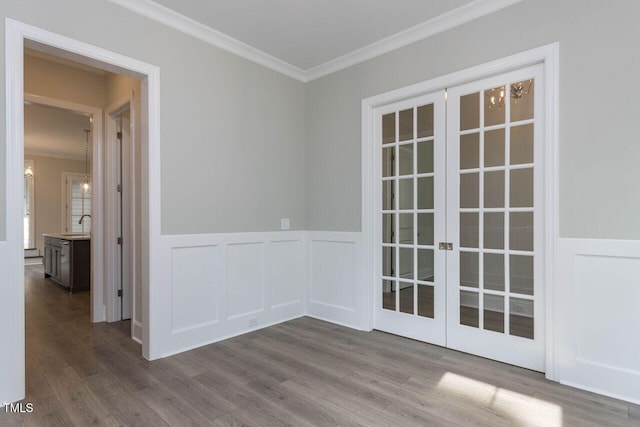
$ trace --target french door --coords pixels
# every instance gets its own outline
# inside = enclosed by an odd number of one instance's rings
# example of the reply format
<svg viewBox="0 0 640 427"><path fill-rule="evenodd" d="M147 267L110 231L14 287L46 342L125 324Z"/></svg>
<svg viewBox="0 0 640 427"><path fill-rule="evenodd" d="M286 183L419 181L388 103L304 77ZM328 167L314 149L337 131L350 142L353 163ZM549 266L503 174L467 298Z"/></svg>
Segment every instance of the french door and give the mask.
<svg viewBox="0 0 640 427"><path fill-rule="evenodd" d="M380 167L379 172L378 211L376 229L380 230L377 259L381 260L381 286L377 293L376 327L385 331L440 345L445 345L445 296L446 292L445 254L435 248L437 243L445 238L445 161L446 157L444 141L445 125L445 92L441 91L380 109L377 139L380 143L375 164Z"/></svg>
<svg viewBox="0 0 640 427"><path fill-rule="evenodd" d="M540 371L544 371L543 288L542 256L542 145L542 90L535 90L543 85L542 66L533 66L382 107L375 110L378 123L376 137L377 212L376 219L379 282L376 286L374 328Z"/></svg>

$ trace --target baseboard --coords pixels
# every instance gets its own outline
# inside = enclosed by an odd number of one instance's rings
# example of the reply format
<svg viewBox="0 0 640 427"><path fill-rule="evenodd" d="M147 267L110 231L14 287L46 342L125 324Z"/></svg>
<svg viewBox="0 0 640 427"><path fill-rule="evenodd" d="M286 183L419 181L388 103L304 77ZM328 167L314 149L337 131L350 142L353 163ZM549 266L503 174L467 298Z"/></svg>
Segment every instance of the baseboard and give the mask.
<svg viewBox="0 0 640 427"><path fill-rule="evenodd" d="M142 335L143 327L142 323L141 323L137 321L132 321L133 326L132 331L132 339L140 344L142 344Z"/></svg>
<svg viewBox="0 0 640 427"><path fill-rule="evenodd" d="M360 326L347 323L334 319L326 317L319 315L307 313L302 317L307 317L322 321L355 330L366 332L372 331L368 329L364 329Z"/></svg>
<svg viewBox="0 0 640 427"><path fill-rule="evenodd" d="M640 405L640 399L632 398L628 396L618 394L605 390L595 387L591 387L569 381L559 380L558 383L571 387L582 390L609 397L615 399L623 401L629 402L636 405Z"/></svg>
<svg viewBox="0 0 640 427"><path fill-rule="evenodd" d="M39 249L35 248L30 248L32 249L25 249L24 252L24 257L27 258L31 258L40 257L40 254Z"/></svg>
<svg viewBox="0 0 640 427"><path fill-rule="evenodd" d="M205 346L219 342L242 335L262 329L277 325L286 322L307 316L304 314L300 314L294 316L262 325L258 327L247 330L239 331L229 334L222 336L196 344L190 345L164 354L160 357L165 358L188 351Z"/></svg>
<svg viewBox="0 0 640 427"><path fill-rule="evenodd" d="M105 322L106 320L106 306L102 304L101 308L98 313L92 313L92 318L91 322L94 323L98 323Z"/></svg>

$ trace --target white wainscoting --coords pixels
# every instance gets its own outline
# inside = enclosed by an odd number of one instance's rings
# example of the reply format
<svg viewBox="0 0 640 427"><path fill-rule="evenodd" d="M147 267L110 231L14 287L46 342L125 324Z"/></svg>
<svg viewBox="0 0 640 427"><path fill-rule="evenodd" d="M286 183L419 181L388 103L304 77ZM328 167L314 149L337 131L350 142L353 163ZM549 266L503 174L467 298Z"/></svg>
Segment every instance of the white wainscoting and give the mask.
<svg viewBox="0 0 640 427"><path fill-rule="evenodd" d="M23 268L14 269L9 267L23 264L22 251L10 251L8 241L0 241L0 271L2 275L0 281L0 323L2 330L0 341L0 405L7 402L14 402L25 397L25 340L24 336L25 320L23 283L24 279L24 272Z"/></svg>
<svg viewBox="0 0 640 427"><path fill-rule="evenodd" d="M11 346L16 344L13 341L12 331L8 330L9 336L3 336L0 347L0 405L4 402L12 402L11 398L15 397L12 387L14 379L11 375L14 361L12 355ZM13 317L13 311L11 305L13 301L11 298L0 298L0 324L4 330L14 324ZM0 240L0 272L5 272L9 271L7 261L8 256L6 242ZM15 285L5 279L0 284L0 288L3 296L11 292L10 286ZM16 399L20 399L19 395Z"/></svg>
<svg viewBox="0 0 640 427"><path fill-rule="evenodd" d="M581 239L560 238L558 242L557 278L555 290L554 307L556 379L563 383L640 404L640 336L638 332L640 327L640 241Z"/></svg>
<svg viewBox="0 0 640 427"><path fill-rule="evenodd" d="M305 275L305 232L286 232L237 233L221 234L162 236L161 241L163 280L156 296L165 314L158 321L162 355L166 356L204 345L304 315Z"/></svg>
<svg viewBox="0 0 640 427"><path fill-rule="evenodd" d="M368 299L370 291L364 288L362 277L361 246L361 232L333 232L309 231L307 237L307 315L316 318L358 329L365 329L367 323L365 317L371 303Z"/></svg>

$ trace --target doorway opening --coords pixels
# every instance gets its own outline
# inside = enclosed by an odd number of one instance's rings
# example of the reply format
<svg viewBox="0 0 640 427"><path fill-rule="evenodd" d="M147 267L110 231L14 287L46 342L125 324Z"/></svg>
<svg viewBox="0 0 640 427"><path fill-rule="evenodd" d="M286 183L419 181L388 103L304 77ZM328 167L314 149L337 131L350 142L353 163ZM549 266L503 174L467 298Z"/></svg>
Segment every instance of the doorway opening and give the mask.
<svg viewBox="0 0 640 427"><path fill-rule="evenodd" d="M34 232L38 250L43 253L44 276L74 292L91 288L91 322L130 320L137 325L131 336L141 343L141 308L136 311L137 316L134 320L132 300L140 300L140 223L140 189L140 136L133 130L140 109L135 102L140 92L140 80L90 67L49 53L25 49L25 85L24 138L25 154L32 162L30 181L34 183L35 203L31 206L29 218L35 223ZM64 99L52 98L39 82L47 82L46 87L64 87ZM113 105L104 105L111 100L127 99L115 112ZM98 255L103 247L104 257L93 257L93 267L89 253L91 246ZM96 264L103 264L104 278L97 274ZM76 104L76 100L91 102L95 105ZM118 123L117 133L112 130L114 120ZM80 259L86 259L87 265L80 265ZM104 195L101 201L94 193ZM106 134L102 125L106 120ZM93 180L94 171L99 171ZM133 271L139 272L134 278Z"/></svg>
<svg viewBox="0 0 640 427"><path fill-rule="evenodd" d="M140 241L140 234L135 232L135 224L140 228L140 211L133 211L140 203L140 187L132 184L140 182L140 136L132 131L140 110L135 102L140 92L140 80L109 72L58 56L54 50L42 51L37 49L25 48L24 61L25 79L24 144L25 154L31 161L30 182L34 184L35 203L30 204L30 218L35 225L32 235L43 255L44 277L68 289L70 293L91 289L91 322L133 320L133 299L141 300L140 294L134 296L134 290L141 292L140 275L133 276L134 269L140 272L139 257L133 258ZM138 308L131 337L141 343L141 310ZM52 98L44 87L66 88L59 96L66 99ZM126 99L117 111L107 101ZM90 102L94 105L77 104L77 100ZM112 131L115 122L118 127L117 132ZM104 276L99 275L101 263ZM102 125L106 120L106 134ZM35 82L47 82L44 86Z"/></svg>
<svg viewBox="0 0 640 427"><path fill-rule="evenodd" d="M6 19L6 46L7 146L7 228L6 232L7 280L12 286L3 306L3 310L13 326L5 338L6 362L11 368L3 378L0 391L6 401L17 401L25 397L25 369L24 256L24 141L23 127L24 115L24 47L109 72L128 76L140 81L140 194L140 214L141 218L140 243L141 332L142 354L145 358L152 360L161 356L153 344L149 332L149 288L156 270L154 262L157 258L158 247L157 242L160 236L159 173L159 117L157 100L159 93L159 71L157 67L29 25ZM106 193L105 183L104 158L102 147L94 147L93 153L92 210L92 231L96 233L91 240L91 265L93 281L92 309L99 308L91 314L97 319L104 317L108 302L105 260L109 257L105 242L106 234L95 230L103 229L112 216L103 203ZM95 297L100 295L106 303L97 308Z"/></svg>

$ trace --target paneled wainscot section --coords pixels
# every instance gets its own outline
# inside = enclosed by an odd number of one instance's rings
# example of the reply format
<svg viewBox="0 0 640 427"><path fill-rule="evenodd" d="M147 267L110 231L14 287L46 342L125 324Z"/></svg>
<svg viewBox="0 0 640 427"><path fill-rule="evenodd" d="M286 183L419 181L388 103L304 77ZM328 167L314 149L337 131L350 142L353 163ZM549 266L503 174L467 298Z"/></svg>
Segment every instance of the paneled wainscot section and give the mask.
<svg viewBox="0 0 640 427"><path fill-rule="evenodd" d="M150 296L160 309L151 313L154 318L155 330L150 332L154 341L160 345L160 354L166 356L305 315L364 330L369 290L365 289L361 277L361 232L282 231L276 232L162 236L161 254L162 280Z"/></svg>
<svg viewBox="0 0 640 427"><path fill-rule="evenodd" d="M557 380L566 384L630 401L640 404L640 340L638 334L640 319L640 241L575 239L561 238L558 242L557 276L555 294L554 318Z"/></svg>
<svg viewBox="0 0 640 427"><path fill-rule="evenodd" d="M305 285L305 232L266 232L262 233L246 233L162 236L162 254L163 282L155 288L158 295L150 297L157 299L162 309L157 323L160 329L154 332L155 337L162 346L161 353L166 356L304 315Z"/></svg>
<svg viewBox="0 0 640 427"><path fill-rule="evenodd" d="M367 295L370 295L370 290L365 288L363 280L361 254L361 233L355 232L331 232L309 231L307 235L307 255L308 259L307 282L308 296L307 315L357 329L366 329L366 322L365 318L369 312Z"/></svg>

